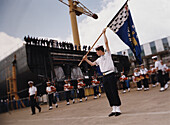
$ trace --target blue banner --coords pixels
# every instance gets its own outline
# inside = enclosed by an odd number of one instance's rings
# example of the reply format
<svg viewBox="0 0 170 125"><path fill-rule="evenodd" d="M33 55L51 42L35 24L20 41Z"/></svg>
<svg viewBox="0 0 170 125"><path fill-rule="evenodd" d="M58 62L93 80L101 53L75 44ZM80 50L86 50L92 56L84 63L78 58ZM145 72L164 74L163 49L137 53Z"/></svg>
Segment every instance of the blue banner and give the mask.
<svg viewBox="0 0 170 125"><path fill-rule="evenodd" d="M131 15L130 10L128 8L127 1L124 5L119 11L116 15L107 26L108 27L117 34L122 41L127 45L128 45L134 54L136 58L136 59L139 63L140 64L142 63L141 54L141 49L137 34Z"/></svg>

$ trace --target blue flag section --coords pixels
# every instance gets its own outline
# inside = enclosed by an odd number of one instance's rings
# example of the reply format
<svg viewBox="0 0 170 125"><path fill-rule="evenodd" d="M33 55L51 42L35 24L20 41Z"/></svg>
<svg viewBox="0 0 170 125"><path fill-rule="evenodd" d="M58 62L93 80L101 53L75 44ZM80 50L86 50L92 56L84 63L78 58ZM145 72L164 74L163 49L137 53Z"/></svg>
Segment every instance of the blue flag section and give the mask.
<svg viewBox="0 0 170 125"><path fill-rule="evenodd" d="M116 15L110 22L107 26L108 27L117 34L122 41L127 45L128 45L134 54L136 58L136 59L139 63L140 64L142 63L141 54L141 49L137 34L133 22L130 11L128 8L127 2L126 2Z"/></svg>

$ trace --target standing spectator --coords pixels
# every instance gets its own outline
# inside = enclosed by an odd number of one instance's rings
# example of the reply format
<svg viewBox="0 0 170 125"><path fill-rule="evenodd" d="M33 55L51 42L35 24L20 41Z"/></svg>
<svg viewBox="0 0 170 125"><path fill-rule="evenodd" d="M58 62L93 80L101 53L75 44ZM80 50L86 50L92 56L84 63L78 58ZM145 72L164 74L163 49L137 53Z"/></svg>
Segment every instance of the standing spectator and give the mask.
<svg viewBox="0 0 170 125"><path fill-rule="evenodd" d="M66 44L63 40L62 45L62 49L66 49L65 46Z"/></svg>
<svg viewBox="0 0 170 125"><path fill-rule="evenodd" d="M92 47L88 46L88 50L90 50L90 48Z"/></svg>
<svg viewBox="0 0 170 125"><path fill-rule="evenodd" d="M45 40L43 39L41 39L41 46L45 46Z"/></svg>
<svg viewBox="0 0 170 125"><path fill-rule="evenodd" d="M30 46L32 43L32 37L30 35L29 40Z"/></svg>
<svg viewBox="0 0 170 125"><path fill-rule="evenodd" d="M75 45L75 50L77 50L77 45Z"/></svg>
<svg viewBox="0 0 170 125"><path fill-rule="evenodd" d="M78 50L81 51L81 47L82 46L78 45Z"/></svg>
<svg viewBox="0 0 170 125"><path fill-rule="evenodd" d="M84 49L85 47L85 52L87 50L87 46L85 45Z"/></svg>
<svg viewBox="0 0 170 125"><path fill-rule="evenodd" d="M85 45L83 45L83 51L85 51Z"/></svg>
<svg viewBox="0 0 170 125"><path fill-rule="evenodd" d="M72 43L70 43L70 49L73 50L74 48Z"/></svg>
<svg viewBox="0 0 170 125"><path fill-rule="evenodd" d="M59 48L59 45L57 40L55 40L56 46L56 48Z"/></svg>
<svg viewBox="0 0 170 125"><path fill-rule="evenodd" d="M37 38L38 40L37 39L37 44L38 46L41 45L41 40Z"/></svg>
<svg viewBox="0 0 170 125"><path fill-rule="evenodd" d="M50 42L47 38L46 43L47 47L50 47Z"/></svg>
<svg viewBox="0 0 170 125"><path fill-rule="evenodd" d="M37 45L37 41L35 37L33 38L32 39L32 43L35 45Z"/></svg>
<svg viewBox="0 0 170 125"><path fill-rule="evenodd" d="M27 39L25 35L24 40L27 42L25 43L31 45L31 40L29 36L30 35L28 35Z"/></svg>
<svg viewBox="0 0 170 125"><path fill-rule="evenodd" d="M28 42L26 37L25 35L24 40L26 43L27 45L28 43Z"/></svg>
<svg viewBox="0 0 170 125"><path fill-rule="evenodd" d="M53 48L54 46L54 40L50 40L51 47Z"/></svg>
<svg viewBox="0 0 170 125"><path fill-rule="evenodd" d="M62 49L62 44L63 43L59 42L59 48Z"/></svg>

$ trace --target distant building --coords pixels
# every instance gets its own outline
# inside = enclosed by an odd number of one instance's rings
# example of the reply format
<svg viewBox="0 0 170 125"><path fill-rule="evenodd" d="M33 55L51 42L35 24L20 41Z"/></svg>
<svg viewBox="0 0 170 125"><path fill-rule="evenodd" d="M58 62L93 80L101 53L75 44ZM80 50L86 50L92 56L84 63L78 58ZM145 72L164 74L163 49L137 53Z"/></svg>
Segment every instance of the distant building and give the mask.
<svg viewBox="0 0 170 125"><path fill-rule="evenodd" d="M164 61L163 62L167 64L168 67L170 67L170 36L168 37L167 37L146 43L142 45L141 46L142 53L141 54L143 61L144 64L148 69L150 64L153 64L153 62L151 58L153 56L157 55L159 60L160 59ZM128 56L131 63L132 63L131 67L132 69L138 65L134 56L134 55L130 49L125 49L127 50L123 50L116 53L119 55L126 55Z"/></svg>

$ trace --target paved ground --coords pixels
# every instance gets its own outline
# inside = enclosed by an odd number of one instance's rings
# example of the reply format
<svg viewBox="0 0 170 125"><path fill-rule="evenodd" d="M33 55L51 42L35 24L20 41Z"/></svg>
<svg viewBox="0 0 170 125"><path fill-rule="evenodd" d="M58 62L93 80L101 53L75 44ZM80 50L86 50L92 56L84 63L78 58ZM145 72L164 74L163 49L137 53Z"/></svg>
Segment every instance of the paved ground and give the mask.
<svg viewBox="0 0 170 125"><path fill-rule="evenodd" d="M101 98L94 100L92 96L90 96L87 102L83 102L81 103L77 102L68 106L67 107L65 102L59 102L59 108L55 109L49 111L47 105L42 105L42 112L32 116L31 113L30 108L28 108L12 111L9 113L0 114L0 125L57 125L170 125L170 88L163 92L159 92L159 87L155 87L157 88L152 88L148 91L136 91L136 89L132 89L131 92L124 94L120 93L122 104L121 109L123 114L117 117L113 116L114 117L108 117L109 112L110 114L111 109L109 106L106 96L103 93Z"/></svg>

